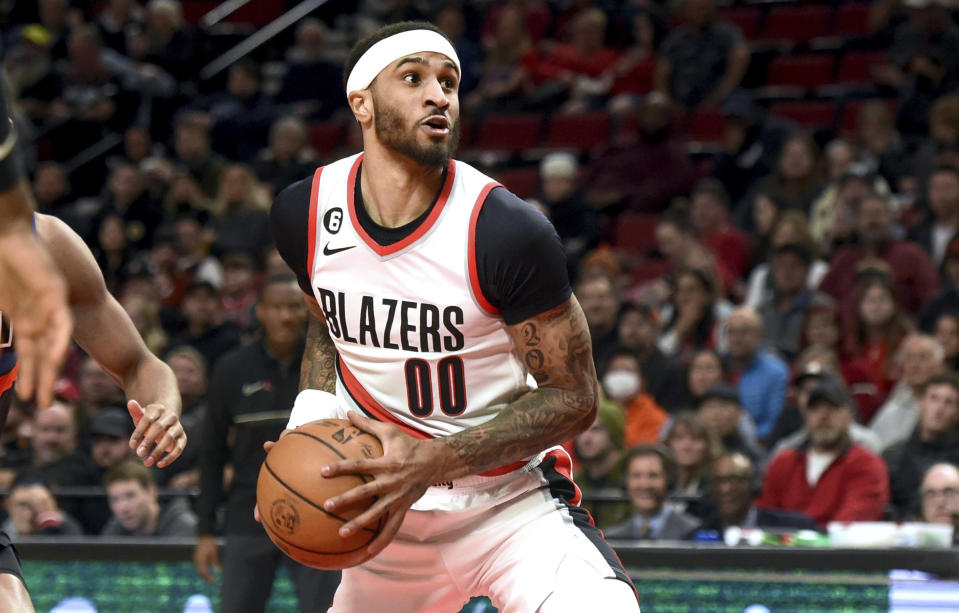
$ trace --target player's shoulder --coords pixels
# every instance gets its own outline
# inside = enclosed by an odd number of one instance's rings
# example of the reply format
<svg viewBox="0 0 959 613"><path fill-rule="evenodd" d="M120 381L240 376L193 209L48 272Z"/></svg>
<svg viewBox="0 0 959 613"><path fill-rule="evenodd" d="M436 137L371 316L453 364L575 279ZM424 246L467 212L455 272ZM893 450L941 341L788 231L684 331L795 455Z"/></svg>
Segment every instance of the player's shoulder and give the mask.
<svg viewBox="0 0 959 613"><path fill-rule="evenodd" d="M555 230L549 220L535 207L517 196L504 187L498 186L490 191L486 198L479 216L479 224L486 228L491 229L504 237L527 240L531 237L555 235Z"/></svg>

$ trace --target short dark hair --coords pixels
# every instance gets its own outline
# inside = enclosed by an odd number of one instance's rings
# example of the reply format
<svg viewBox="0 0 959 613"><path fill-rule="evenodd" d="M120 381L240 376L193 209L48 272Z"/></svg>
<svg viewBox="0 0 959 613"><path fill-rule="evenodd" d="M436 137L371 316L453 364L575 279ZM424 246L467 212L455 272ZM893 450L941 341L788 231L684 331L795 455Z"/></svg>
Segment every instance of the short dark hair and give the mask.
<svg viewBox="0 0 959 613"><path fill-rule="evenodd" d="M155 481L150 469L146 467L139 462L132 460L126 460L114 466L107 471L103 479L104 486L108 486L116 482L130 480L135 480L145 489L155 485Z"/></svg>
<svg viewBox="0 0 959 613"><path fill-rule="evenodd" d="M265 279L260 288L257 297L258 301L262 300L268 287L278 284L290 284L288 283L298 284L298 277L293 273L282 272L278 273L272 274Z"/></svg>
<svg viewBox="0 0 959 613"><path fill-rule="evenodd" d="M941 373L934 375L925 381L921 386L920 395L923 395L930 387L938 385L949 385L959 394L959 374L953 371L946 371Z"/></svg>
<svg viewBox="0 0 959 613"><path fill-rule="evenodd" d="M27 487L37 485L41 486L48 490L52 490L52 483L43 473L31 468L27 468L17 473L13 479L9 487L8 492L12 493L16 489L20 487Z"/></svg>
<svg viewBox="0 0 959 613"><path fill-rule="evenodd" d="M628 472L629 466L634 459L644 457L656 457L660 460L665 476L667 480L671 479L675 470L675 462L669 449L665 446L661 444L640 444L630 448L625 455L623 465Z"/></svg>
<svg viewBox="0 0 959 613"><path fill-rule="evenodd" d="M384 26L357 42L351 49L344 66L342 87L346 88L349 76L356 64L365 52L369 50L374 44L391 36L407 31L424 29L436 32L449 39L440 29L431 23L424 21L403 21Z"/></svg>

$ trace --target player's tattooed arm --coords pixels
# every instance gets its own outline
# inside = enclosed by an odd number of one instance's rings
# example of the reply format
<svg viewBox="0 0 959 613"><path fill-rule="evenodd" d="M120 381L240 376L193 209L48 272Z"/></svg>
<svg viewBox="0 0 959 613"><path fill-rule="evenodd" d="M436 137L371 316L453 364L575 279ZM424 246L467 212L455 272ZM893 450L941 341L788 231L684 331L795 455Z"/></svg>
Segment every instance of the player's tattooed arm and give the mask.
<svg viewBox="0 0 959 613"><path fill-rule="evenodd" d="M546 448L569 440L592 423L599 398L599 390L592 355L591 342L584 314L574 296L567 302L551 310L508 328L519 355L540 386L537 390L523 395L503 409L496 417L483 425L466 429L459 433L439 439L453 451L455 458L449 479L485 471L534 455Z"/></svg>
<svg viewBox="0 0 959 613"><path fill-rule="evenodd" d="M315 299L311 296L304 295L312 315L309 320L300 375L299 390L310 389L316 389L335 394L336 375L335 370L335 361L336 351L330 336L321 310Z"/></svg>

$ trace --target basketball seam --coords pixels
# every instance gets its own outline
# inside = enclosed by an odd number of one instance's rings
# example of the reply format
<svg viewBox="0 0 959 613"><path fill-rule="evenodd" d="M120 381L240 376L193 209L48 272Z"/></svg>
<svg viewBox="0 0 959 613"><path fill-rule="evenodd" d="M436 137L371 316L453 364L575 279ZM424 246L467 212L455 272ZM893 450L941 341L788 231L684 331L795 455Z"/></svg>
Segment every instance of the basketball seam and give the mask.
<svg viewBox="0 0 959 613"><path fill-rule="evenodd" d="M265 529L272 535L285 543L289 547L305 552L315 554L331 556L336 556L355 552L367 547L374 537L372 536L363 544L353 549L331 552L308 549L294 543L286 539L276 531L271 528L266 524L264 524Z"/></svg>
<svg viewBox="0 0 959 613"><path fill-rule="evenodd" d="M333 513L318 505L301 494L282 479L273 471L267 461L264 461L264 466L267 470L284 488L304 501L311 506L319 510L323 513L331 517L344 523L350 521ZM377 532L367 527L360 527L360 530L368 531L374 534Z"/></svg>
<svg viewBox="0 0 959 613"><path fill-rule="evenodd" d="M326 441L310 433L294 430L289 433L291 435L301 435L312 439L322 444L328 448L342 459L347 459L345 455L344 455ZM366 476L362 474L356 473L354 474L361 479L364 484L369 482Z"/></svg>

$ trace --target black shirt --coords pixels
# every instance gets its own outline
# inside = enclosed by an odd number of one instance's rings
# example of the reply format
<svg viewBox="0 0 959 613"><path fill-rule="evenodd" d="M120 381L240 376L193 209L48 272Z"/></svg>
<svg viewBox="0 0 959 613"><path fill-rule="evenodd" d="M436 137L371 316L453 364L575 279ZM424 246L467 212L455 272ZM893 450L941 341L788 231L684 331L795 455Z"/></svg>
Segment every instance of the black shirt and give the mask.
<svg viewBox="0 0 959 613"><path fill-rule="evenodd" d="M504 188L496 188L490 191L477 220L475 242L478 277L483 294L489 302L499 309L506 324L512 325L551 309L568 300L571 294L563 247L555 230L546 218L532 207ZM275 243L281 255L296 274L302 290L312 295L310 276L307 266L309 214L312 178L307 178L290 185L277 196L271 211L271 226ZM358 172L354 189L357 217L366 232L378 243L385 246L399 241L410 235L422 224L436 203L436 199L420 217L399 228L388 228L377 225L369 216L363 203Z"/></svg>
<svg viewBox="0 0 959 613"><path fill-rule="evenodd" d="M216 526L216 508L223 495L222 481L223 467L229 461L236 471L228 494L224 530L224 534L262 534L264 529L253 520L258 472L266 454L263 448L264 441L275 441L286 425L298 391L300 359L303 353L302 342L282 363L268 353L262 340L237 349L223 356L213 371L209 388L207 409L203 424L199 462L201 478L201 491L197 502L198 534L213 534ZM231 428L235 431L232 446L227 441Z"/></svg>

